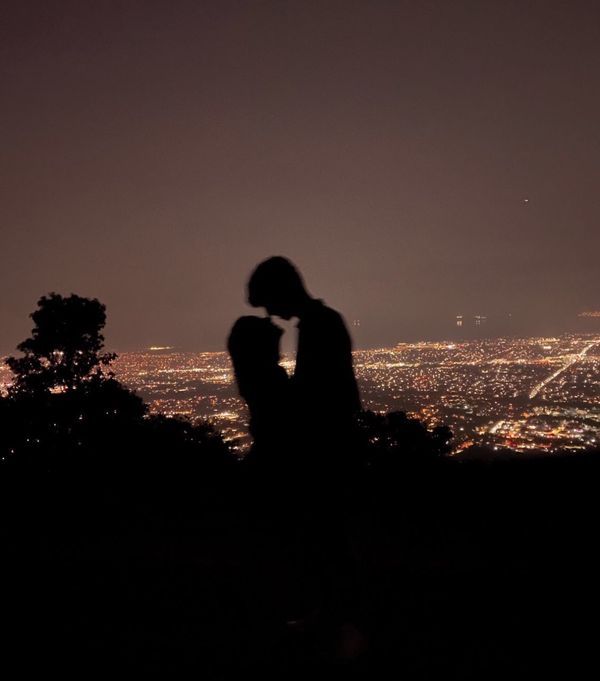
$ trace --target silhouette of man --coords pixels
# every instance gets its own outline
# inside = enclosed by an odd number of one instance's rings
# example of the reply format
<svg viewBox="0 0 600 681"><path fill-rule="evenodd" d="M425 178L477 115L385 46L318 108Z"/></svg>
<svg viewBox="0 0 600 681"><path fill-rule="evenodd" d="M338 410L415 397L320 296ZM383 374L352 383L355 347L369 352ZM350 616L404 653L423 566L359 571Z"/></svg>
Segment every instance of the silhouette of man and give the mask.
<svg viewBox="0 0 600 681"><path fill-rule="evenodd" d="M336 631L338 651L342 657L352 657L365 646L364 637L351 623L356 617L357 582L355 565L342 518L344 502L343 491L345 480L352 467L355 446L355 417L361 406L352 360L352 343L342 316L308 293L300 274L293 264L284 257L270 257L256 267L248 283L248 300L253 307L265 307L268 313L287 320L298 317L298 333L296 365L291 384L294 431L290 436L289 445L298 455L293 503L304 509L303 524L309 539L306 550L322 595L322 615Z"/></svg>
<svg viewBox="0 0 600 681"><path fill-rule="evenodd" d="M292 385L298 428L297 437L310 439L310 446L306 448L305 457L311 453L319 455L319 469L329 465L335 468L342 462L337 460L352 447L355 416L361 407L352 361L352 343L342 316L308 293L300 274L291 262L285 258L279 256L269 258L257 266L248 283L248 299L252 306L266 308L268 314L286 319L299 318L296 364Z"/></svg>

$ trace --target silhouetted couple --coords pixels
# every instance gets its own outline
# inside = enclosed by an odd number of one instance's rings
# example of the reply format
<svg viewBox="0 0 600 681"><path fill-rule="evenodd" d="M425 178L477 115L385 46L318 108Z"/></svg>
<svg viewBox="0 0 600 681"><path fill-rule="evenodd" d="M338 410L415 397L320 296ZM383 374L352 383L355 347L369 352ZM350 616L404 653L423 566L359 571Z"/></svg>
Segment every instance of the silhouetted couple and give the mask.
<svg viewBox="0 0 600 681"><path fill-rule="evenodd" d="M360 409L360 400L352 362L351 340L342 316L308 293L299 273L290 261L282 257L272 257L257 266L248 283L248 301L252 306L266 308L269 318L246 316L237 320L230 334L228 345L240 394L248 405L253 446L246 460L254 471L259 503L279 522L281 546L293 547L302 554L296 556L296 568L310 574L308 590L292 608L302 618L306 618L309 610L317 611L343 634L338 642L350 657L362 645L361 636L353 626L356 595L355 563L343 525L343 508L347 500L345 492L352 468L357 445L355 433L356 414ZM279 364L282 330L271 321L271 315L287 320L298 318L298 335L295 370L291 378Z"/></svg>

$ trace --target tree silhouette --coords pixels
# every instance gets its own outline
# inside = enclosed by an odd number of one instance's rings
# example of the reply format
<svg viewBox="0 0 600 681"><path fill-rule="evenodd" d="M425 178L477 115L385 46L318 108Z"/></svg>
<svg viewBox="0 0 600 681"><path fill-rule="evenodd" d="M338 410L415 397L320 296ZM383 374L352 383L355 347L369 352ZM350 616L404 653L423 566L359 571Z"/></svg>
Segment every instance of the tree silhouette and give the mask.
<svg viewBox="0 0 600 681"><path fill-rule="evenodd" d="M452 433L448 427L442 426L429 430L424 423L416 419L408 417L404 412L398 411L382 414L369 411L364 411L359 414L358 421L364 444L368 462L372 464L385 466L396 463L426 463L442 458L450 452L450 442L452 438Z"/></svg>
<svg viewBox="0 0 600 681"><path fill-rule="evenodd" d="M52 293L39 299L37 309L30 315L34 322L31 336L18 345L18 349L24 354L20 357L9 357L6 361L15 376L6 398L0 399L0 415L3 421L0 443L3 459L45 468L68 465L73 456L86 452L115 449L134 437L133 433L141 428L148 409L140 397L120 384L108 368L117 354L104 352L104 338L101 332L106 320L105 306L96 299L89 299L73 294L66 297Z"/></svg>
<svg viewBox="0 0 600 681"><path fill-rule="evenodd" d="M116 380L109 367L117 354L105 352L102 332L106 319L105 306L96 299L89 299L73 294L66 297L53 293L39 299L37 309L30 315L35 325L30 336L17 347L24 355L8 358L7 363L13 372L14 379L6 397L0 397L0 462L23 470L41 472L59 471L65 480L76 477L83 468L93 471L98 484L103 476L114 484L129 485L125 495L132 494L136 480L153 478L155 485L164 486L168 478L198 480L195 476L229 463L230 451L220 434L207 423L194 424L184 419L149 414L147 406L139 396Z"/></svg>
<svg viewBox="0 0 600 681"><path fill-rule="evenodd" d="M18 345L18 349L23 353L23 357L9 357L6 361L15 377L8 394L17 395L69 391L82 386L83 382L103 379L102 368L108 366L117 356L113 353L103 353L104 338L101 332L106 320L105 306L96 299L84 298L74 294L67 297L52 293L38 300L38 309L30 315L35 324L30 337Z"/></svg>

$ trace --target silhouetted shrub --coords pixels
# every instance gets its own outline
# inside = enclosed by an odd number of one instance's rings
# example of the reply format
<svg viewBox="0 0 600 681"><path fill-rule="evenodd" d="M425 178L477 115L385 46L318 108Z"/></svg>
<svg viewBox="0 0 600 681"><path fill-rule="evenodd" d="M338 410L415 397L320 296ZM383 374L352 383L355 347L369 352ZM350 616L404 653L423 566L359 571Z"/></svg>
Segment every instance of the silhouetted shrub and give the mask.
<svg viewBox="0 0 600 681"><path fill-rule="evenodd" d="M381 467L411 463L418 464L427 464L442 458L450 452L451 431L445 426L437 427L430 431L419 419L410 418L403 412L397 411L384 414L363 410L358 417L359 432L363 441L364 455L368 464L377 467Z"/></svg>

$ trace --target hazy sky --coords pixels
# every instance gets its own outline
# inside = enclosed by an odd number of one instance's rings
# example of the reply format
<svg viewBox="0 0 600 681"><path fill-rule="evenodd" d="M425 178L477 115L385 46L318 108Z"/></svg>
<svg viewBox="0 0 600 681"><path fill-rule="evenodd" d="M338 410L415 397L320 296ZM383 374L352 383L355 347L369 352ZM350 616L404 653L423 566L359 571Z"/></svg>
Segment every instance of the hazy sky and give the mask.
<svg viewBox="0 0 600 681"><path fill-rule="evenodd" d="M166 343L196 349L220 349L234 317L249 310L244 303L244 282L255 263L272 254L286 254L302 268L311 291L362 324L356 332L358 344L385 344L404 339L447 335L456 314L483 314L502 320L510 312L533 332L567 326L582 309L600 309L598 265L600 246L600 4L589 1L486 1L208 1L14 0L0 8L0 233L0 351L11 350L32 328L28 316L40 295L53 291L98 297L108 306L107 344L123 349Z"/></svg>

